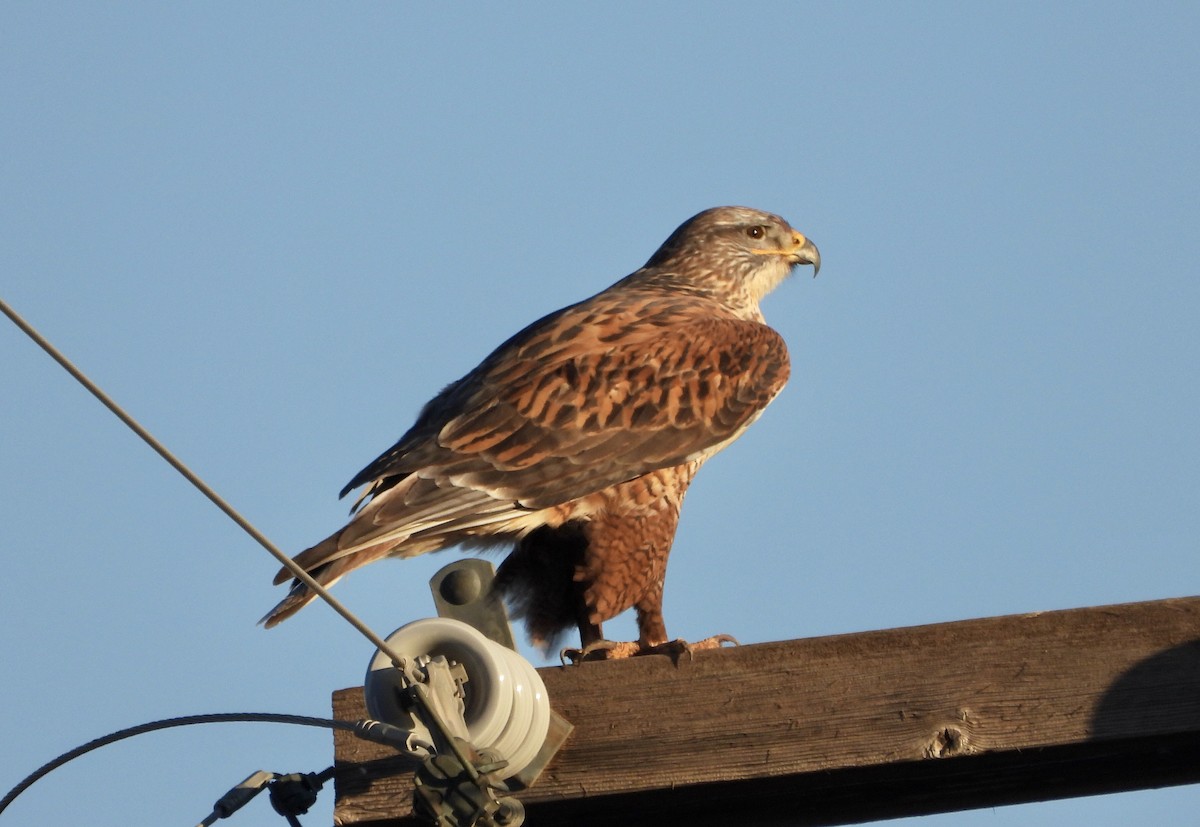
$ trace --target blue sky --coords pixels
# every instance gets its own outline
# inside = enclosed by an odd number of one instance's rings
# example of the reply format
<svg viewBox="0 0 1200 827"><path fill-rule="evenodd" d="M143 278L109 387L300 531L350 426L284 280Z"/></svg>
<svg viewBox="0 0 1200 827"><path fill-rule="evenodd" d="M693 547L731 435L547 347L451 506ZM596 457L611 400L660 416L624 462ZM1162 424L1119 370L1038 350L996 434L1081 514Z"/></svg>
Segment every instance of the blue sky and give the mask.
<svg viewBox="0 0 1200 827"><path fill-rule="evenodd" d="M645 5L135 4L8 3L0 11L0 293L279 545L297 551L342 524L338 489L406 429L421 404L523 324L635 270L678 223L709 205L743 204L781 213L821 247L822 276L788 281L763 306L792 349L793 381L746 437L707 466L689 494L667 582L668 631L692 639L723 631L752 642L1193 594L1198 591L1200 290L1192 257L1200 245L1200 8L1192 4L675 4ZM7 323L0 325L0 541L5 551L0 787L77 743L141 721L187 713L250 710L326 715L331 690L359 684L371 653L367 644L322 605L267 633L253 624L275 601L274 562ZM319 771L331 760L330 740L320 731L234 724L145 736L84 758L38 783L4 814L11 823L196 823L220 794L254 770ZM1177 823L1200 804L1192 787L933 817L921 823L999 825ZM433 612L425 582L450 556L377 564L340 583L336 593L381 633ZM236 816L237 824L281 824L264 799ZM330 823L331 790L304 823ZM634 633L625 619L605 629L615 637Z"/></svg>

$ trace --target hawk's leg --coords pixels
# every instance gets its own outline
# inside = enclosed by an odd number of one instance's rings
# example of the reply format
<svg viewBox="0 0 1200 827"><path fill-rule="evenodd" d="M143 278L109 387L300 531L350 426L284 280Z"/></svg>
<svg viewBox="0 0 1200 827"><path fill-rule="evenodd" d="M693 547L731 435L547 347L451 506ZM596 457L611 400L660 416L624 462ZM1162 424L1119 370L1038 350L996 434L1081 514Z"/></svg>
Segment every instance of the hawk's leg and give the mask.
<svg viewBox="0 0 1200 827"><path fill-rule="evenodd" d="M694 642L689 642L679 638L668 640L662 613L662 585L660 581L657 591L649 595L649 599L637 604L636 609L640 638L638 642L639 650L631 654L665 654L677 661L680 655L686 654L690 659L694 651L719 648L726 643L739 646L737 639L727 634L719 634Z"/></svg>
<svg viewBox="0 0 1200 827"><path fill-rule="evenodd" d="M580 634L581 646L577 649L569 647L562 650L560 656L564 663L569 661L576 663L586 660L619 659L642 654L659 653L662 647L668 644L661 608L662 598L661 580L657 588L636 605L639 639L635 641L614 642L603 638L601 624L592 622L595 610L584 604L578 626Z"/></svg>
<svg viewBox="0 0 1200 827"><path fill-rule="evenodd" d="M693 644L669 639L663 616L663 588L667 562L678 520L683 496L695 466L681 466L627 482L612 489L618 503L641 505L631 513L612 506L582 525L587 542L581 565L575 570L574 581L584 586L579 625L581 648L563 650L563 660L617 659L646 654L668 654L674 658L697 649L715 648L734 639L724 634ZM632 607L637 613L638 640L614 642L603 639L600 624Z"/></svg>

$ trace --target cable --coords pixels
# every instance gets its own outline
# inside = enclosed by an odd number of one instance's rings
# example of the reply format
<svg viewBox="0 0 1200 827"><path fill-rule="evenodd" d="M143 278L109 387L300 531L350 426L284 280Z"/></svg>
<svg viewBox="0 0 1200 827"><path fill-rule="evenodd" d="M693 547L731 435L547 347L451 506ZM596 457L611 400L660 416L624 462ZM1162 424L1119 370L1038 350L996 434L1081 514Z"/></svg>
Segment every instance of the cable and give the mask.
<svg viewBox="0 0 1200 827"><path fill-rule="evenodd" d="M385 653L403 674L405 662L388 644L275 545L131 416L1 298L0 309L9 319L168 463L302 582L362 634L379 650Z"/></svg>
<svg viewBox="0 0 1200 827"><path fill-rule="evenodd" d="M275 713L217 713L176 717L151 722L113 732L72 749L40 767L19 783L0 800L0 814L4 811L18 796L34 783L52 771L74 759L99 748L134 736L169 728L203 724L243 722L260 722L279 723L324 728L362 733L368 723L374 724L379 722L355 722L298 715Z"/></svg>

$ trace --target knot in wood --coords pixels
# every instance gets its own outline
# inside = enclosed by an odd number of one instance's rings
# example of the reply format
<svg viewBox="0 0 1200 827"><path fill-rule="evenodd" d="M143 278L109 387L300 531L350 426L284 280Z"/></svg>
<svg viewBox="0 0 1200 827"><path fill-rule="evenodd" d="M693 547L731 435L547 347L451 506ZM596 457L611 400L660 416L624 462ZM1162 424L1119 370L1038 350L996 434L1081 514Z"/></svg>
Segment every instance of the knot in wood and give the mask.
<svg viewBox="0 0 1200 827"><path fill-rule="evenodd" d="M924 753L926 758L943 758L972 753L968 743L968 736L964 731L955 726L947 726L936 731L925 747Z"/></svg>

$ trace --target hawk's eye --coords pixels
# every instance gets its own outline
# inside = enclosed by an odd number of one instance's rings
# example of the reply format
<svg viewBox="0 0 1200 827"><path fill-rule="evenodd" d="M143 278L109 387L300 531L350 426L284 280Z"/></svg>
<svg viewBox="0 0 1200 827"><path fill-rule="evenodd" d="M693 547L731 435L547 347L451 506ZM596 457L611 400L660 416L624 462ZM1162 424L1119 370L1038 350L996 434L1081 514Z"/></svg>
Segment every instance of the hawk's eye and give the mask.
<svg viewBox="0 0 1200 827"><path fill-rule="evenodd" d="M753 239L760 239L764 237L765 233L765 228L761 226L753 226L746 229L746 234Z"/></svg>

